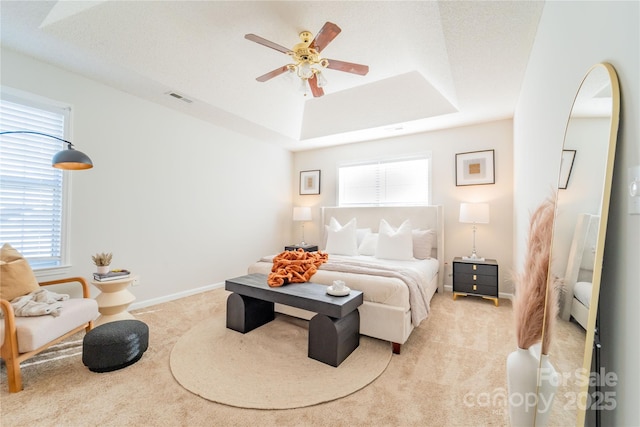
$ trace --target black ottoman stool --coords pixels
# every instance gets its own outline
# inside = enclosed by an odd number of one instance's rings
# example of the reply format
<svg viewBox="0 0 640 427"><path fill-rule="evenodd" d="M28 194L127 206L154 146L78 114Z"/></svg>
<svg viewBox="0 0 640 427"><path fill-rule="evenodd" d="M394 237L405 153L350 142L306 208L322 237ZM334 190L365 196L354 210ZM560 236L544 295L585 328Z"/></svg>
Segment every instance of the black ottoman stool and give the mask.
<svg viewBox="0 0 640 427"><path fill-rule="evenodd" d="M83 339L83 348L82 361L92 372L107 372L117 370L131 365L139 360L148 347L149 327L144 323L137 320L120 320L101 325L88 332Z"/></svg>

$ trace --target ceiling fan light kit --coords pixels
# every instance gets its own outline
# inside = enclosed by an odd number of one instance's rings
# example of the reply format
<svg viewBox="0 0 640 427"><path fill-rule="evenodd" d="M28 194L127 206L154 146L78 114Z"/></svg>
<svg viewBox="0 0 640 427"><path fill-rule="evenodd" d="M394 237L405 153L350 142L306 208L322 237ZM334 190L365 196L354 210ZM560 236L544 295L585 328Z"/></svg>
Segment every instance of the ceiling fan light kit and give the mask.
<svg viewBox="0 0 640 427"><path fill-rule="evenodd" d="M328 83L321 70L328 68L360 75L367 75L369 67L364 65L329 59L321 57L320 52L342 31L337 25L330 22L326 22L314 39L310 31L304 31L299 34L300 41L291 50L254 34L246 34L245 38L249 40L289 55L295 63L285 65L256 78L261 83L288 71L297 75L301 80L301 91L307 94L307 83L314 97L319 97L324 95L323 87Z"/></svg>

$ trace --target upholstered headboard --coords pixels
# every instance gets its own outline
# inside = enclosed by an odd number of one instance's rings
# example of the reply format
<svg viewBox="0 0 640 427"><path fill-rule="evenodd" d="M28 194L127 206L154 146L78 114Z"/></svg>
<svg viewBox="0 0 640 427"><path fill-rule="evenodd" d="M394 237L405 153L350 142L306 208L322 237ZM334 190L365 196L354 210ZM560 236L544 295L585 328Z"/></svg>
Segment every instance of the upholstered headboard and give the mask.
<svg viewBox="0 0 640 427"><path fill-rule="evenodd" d="M436 241L433 247L431 256L439 261L438 286L438 292L444 292L444 227L443 206L435 206L378 207L322 207L322 233L324 234L324 225L328 225L332 216L342 224L346 223L356 217L358 228L370 228L374 232L378 231L380 220L385 218L393 227L398 227L404 220L409 219L413 229L433 230L436 234Z"/></svg>

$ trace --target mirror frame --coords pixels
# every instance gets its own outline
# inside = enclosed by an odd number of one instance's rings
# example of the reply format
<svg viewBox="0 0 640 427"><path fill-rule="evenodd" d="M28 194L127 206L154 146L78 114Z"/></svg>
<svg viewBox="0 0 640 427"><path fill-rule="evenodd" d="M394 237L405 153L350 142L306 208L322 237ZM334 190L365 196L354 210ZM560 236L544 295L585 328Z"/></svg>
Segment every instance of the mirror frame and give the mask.
<svg viewBox="0 0 640 427"><path fill-rule="evenodd" d="M618 78L614 67L608 63L598 63L591 67L584 76L574 98L565 129L562 147L564 149L572 113L576 104L580 91L591 72L598 68L604 68L608 76L611 87L611 99L612 105L607 155L604 173L604 182L602 194L600 217L595 249L591 299L586 330L586 335L582 367L584 372L591 372L591 367L599 298L603 259L610 202L610 198L620 113L620 94ZM585 398L589 392L589 381L583 381L576 400L577 410L576 425L584 426L586 418L586 409L587 401L580 401L581 396ZM549 308L550 289L555 283L552 273L550 255L547 283L547 289L545 303L544 317L546 321ZM555 219L558 213L558 190L556 190L554 225L555 230ZM542 333L543 341L548 325L544 323ZM553 241L552 239L551 256L553 253ZM559 300L554 302L559 304Z"/></svg>

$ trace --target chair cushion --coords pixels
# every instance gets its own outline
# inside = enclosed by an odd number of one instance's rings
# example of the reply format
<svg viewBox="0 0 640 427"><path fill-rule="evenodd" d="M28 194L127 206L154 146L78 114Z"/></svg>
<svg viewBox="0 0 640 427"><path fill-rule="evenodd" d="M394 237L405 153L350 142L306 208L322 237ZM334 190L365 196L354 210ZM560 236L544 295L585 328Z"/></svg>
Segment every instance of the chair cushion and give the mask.
<svg viewBox="0 0 640 427"><path fill-rule="evenodd" d="M149 328L145 323L134 319L129 320L123 320L106 323L95 328L85 335L83 342L83 351L82 358L84 365L94 372L108 372L124 368L138 361L148 348Z"/></svg>
<svg viewBox="0 0 640 427"><path fill-rule="evenodd" d="M48 315L33 317L15 317L18 342L18 349L19 353L23 353L34 350L46 344L83 324L96 319L99 314L97 302L93 299L83 298L72 298L66 301L62 301L62 308L58 317ZM4 321L0 329L4 337Z"/></svg>
<svg viewBox="0 0 640 427"><path fill-rule="evenodd" d="M17 297L25 295L38 290L40 287L36 278L27 260L15 249L6 242L0 250L0 298L10 301Z"/></svg>

